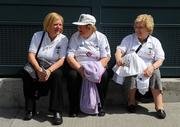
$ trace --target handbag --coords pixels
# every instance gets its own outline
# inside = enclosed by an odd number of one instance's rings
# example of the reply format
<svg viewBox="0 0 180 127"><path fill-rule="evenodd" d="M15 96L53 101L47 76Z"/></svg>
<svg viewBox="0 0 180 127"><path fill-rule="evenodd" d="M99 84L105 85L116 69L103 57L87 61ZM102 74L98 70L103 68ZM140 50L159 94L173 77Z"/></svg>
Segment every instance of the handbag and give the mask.
<svg viewBox="0 0 180 127"><path fill-rule="evenodd" d="M27 73L28 72L31 77L31 78L36 79L37 79L37 75L35 70L34 69L34 68L30 62L29 62L25 64L24 69ZM35 57L39 64L38 58L37 60L37 56L41 46L45 33L44 31L39 45L37 51L35 55Z"/></svg>

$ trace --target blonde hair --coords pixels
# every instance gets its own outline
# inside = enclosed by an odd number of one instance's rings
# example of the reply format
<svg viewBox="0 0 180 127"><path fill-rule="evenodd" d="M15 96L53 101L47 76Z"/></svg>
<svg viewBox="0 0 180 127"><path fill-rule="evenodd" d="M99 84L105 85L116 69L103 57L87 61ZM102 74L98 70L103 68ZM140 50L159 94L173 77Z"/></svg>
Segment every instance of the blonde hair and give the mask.
<svg viewBox="0 0 180 127"><path fill-rule="evenodd" d="M43 27L44 31L49 32L51 25L60 18L63 24L64 22L64 21L63 17L59 14L55 12L50 12L52 13L48 13L45 17L43 23Z"/></svg>
<svg viewBox="0 0 180 127"><path fill-rule="evenodd" d="M94 33L97 29L95 25L88 24L87 27L91 29L92 29L92 30Z"/></svg>
<svg viewBox="0 0 180 127"><path fill-rule="evenodd" d="M134 25L135 28L135 24L141 22L145 24L145 26L150 33L151 34L152 34L154 27L154 21L152 16L147 14L141 14L140 16L139 14L135 20Z"/></svg>

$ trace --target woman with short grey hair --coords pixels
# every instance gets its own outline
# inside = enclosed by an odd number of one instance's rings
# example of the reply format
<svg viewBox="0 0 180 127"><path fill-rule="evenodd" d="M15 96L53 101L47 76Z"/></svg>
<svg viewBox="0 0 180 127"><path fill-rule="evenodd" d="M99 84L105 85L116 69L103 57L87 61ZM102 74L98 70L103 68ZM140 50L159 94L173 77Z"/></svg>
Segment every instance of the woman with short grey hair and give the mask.
<svg viewBox="0 0 180 127"><path fill-rule="evenodd" d="M165 58L165 54L161 44L159 40L153 36L151 35L153 31L154 27L154 21L152 16L147 14L141 14L135 19L134 26L135 33L129 35L124 38L123 39L120 45L118 45L116 51L115 55L116 63L117 66L124 66L124 64L122 58L125 55L130 53L131 52L137 52L137 55L146 63L147 67L144 71L144 76L146 77L150 77L149 84L150 89L151 87L152 94L154 99L155 107L157 114L158 117L164 119L166 116L166 112L165 114L164 107L162 93L163 92L162 85L160 79L160 71L159 69L161 65L162 65ZM124 84L130 85L130 87L128 97L128 106L127 108L129 112L135 112L136 110L136 101L135 96L137 85L137 81L136 79L137 75L133 76L125 77Z"/></svg>

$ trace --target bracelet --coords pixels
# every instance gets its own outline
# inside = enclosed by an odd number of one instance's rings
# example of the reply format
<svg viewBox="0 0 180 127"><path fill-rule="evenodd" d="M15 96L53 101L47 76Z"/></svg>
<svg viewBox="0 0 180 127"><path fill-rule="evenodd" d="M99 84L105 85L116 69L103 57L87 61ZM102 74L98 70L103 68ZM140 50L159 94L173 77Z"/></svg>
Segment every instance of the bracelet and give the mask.
<svg viewBox="0 0 180 127"><path fill-rule="evenodd" d="M51 69L48 69L49 72L52 73Z"/></svg>

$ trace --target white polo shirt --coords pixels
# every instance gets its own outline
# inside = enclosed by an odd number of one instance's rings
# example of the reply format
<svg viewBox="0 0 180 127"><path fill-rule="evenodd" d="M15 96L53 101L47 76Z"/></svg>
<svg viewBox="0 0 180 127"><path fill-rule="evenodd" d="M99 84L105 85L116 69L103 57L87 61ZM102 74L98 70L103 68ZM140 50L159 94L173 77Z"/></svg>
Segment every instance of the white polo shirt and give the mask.
<svg viewBox="0 0 180 127"><path fill-rule="evenodd" d="M161 45L160 41L156 38L150 35L149 36L147 40L147 42L145 42L142 46L142 48L137 52L139 53L137 53L140 58L142 58L147 65L151 64L160 59L165 59L165 54ZM117 46L117 50L121 50L121 52L127 54L131 52L135 52L136 50L141 44L138 39L135 33L129 35L124 38L119 46Z"/></svg>
<svg viewBox="0 0 180 127"><path fill-rule="evenodd" d="M68 43L68 39L65 35L61 34L57 35L57 36L52 42L50 39L47 32L46 32L44 36L42 44L37 56L38 58L42 58L47 60L52 64L54 63L61 58L63 58L67 55L66 54ZM36 53L42 37L43 31L41 31L34 33L34 34L31 41L29 49L29 52Z"/></svg>
<svg viewBox="0 0 180 127"><path fill-rule="evenodd" d="M97 31L92 34L88 39L84 39L84 38L80 36L79 32L77 30L77 32L73 34L70 40L70 41L68 49L68 56L73 56L78 62L85 61L97 61L104 57L111 57L110 48L107 38L105 35Z"/></svg>

